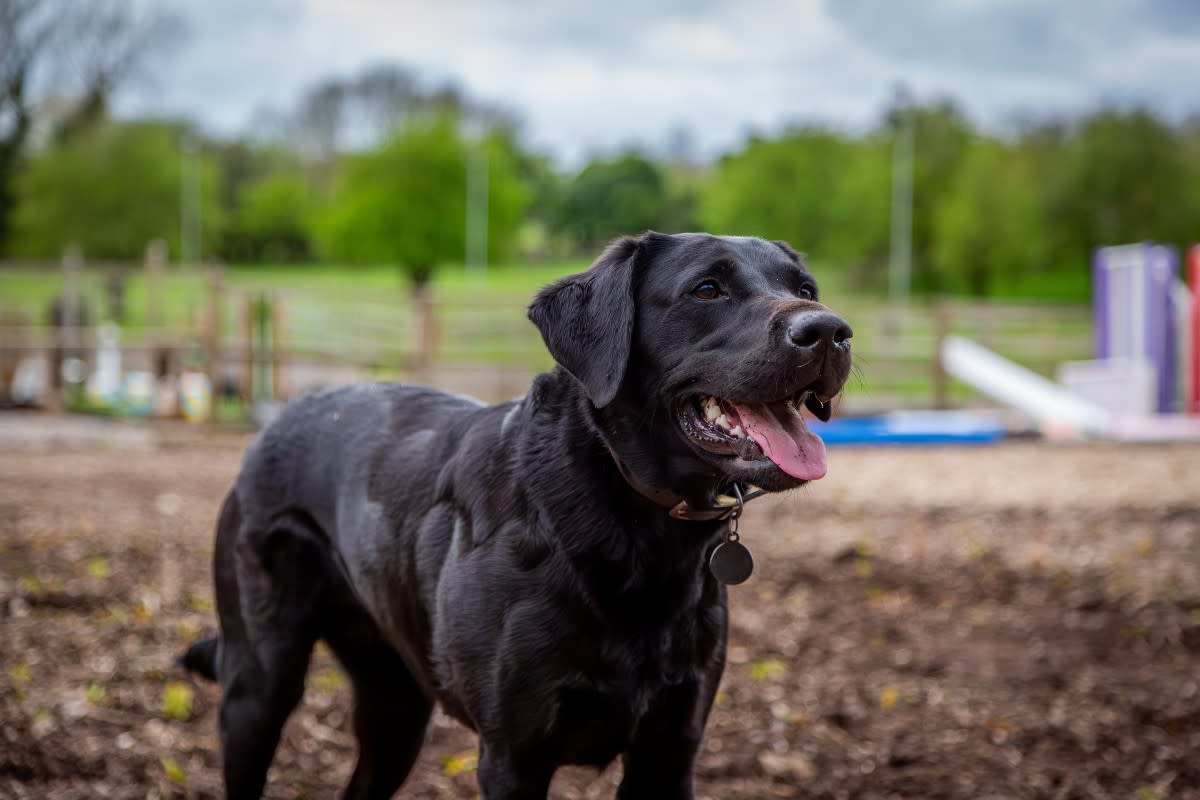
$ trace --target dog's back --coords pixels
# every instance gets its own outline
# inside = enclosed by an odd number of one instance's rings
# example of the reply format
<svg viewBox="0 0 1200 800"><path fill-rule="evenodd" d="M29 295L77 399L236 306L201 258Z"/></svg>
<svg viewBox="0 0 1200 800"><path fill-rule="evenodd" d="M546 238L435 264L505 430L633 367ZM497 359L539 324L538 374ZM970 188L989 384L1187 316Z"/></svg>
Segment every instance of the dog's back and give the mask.
<svg viewBox="0 0 1200 800"><path fill-rule="evenodd" d="M274 422L263 430L248 449L235 488L247 514L271 515L305 508L332 537L342 521L332 515L346 508L347 493L371 495L382 491L419 491L431 482L427 466L446 459L468 428L467 417L483 408L477 401L426 388L391 384L356 384L323 391L288 404ZM401 474L389 473L394 483L389 487L371 486L370 477L382 458L402 469Z"/></svg>

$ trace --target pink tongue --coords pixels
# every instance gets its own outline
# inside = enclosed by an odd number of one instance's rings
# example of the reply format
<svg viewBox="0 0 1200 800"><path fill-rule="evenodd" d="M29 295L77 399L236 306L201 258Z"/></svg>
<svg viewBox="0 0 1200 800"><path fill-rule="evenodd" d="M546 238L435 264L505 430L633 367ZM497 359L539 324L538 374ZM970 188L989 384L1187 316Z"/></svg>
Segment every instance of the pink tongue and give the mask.
<svg viewBox="0 0 1200 800"><path fill-rule="evenodd" d="M750 406L734 405L735 409L745 430L762 449L767 457L786 473L801 480L816 480L823 477L827 472L825 444L819 437L808 430L803 419L797 411L779 411L786 416L781 421L767 405Z"/></svg>

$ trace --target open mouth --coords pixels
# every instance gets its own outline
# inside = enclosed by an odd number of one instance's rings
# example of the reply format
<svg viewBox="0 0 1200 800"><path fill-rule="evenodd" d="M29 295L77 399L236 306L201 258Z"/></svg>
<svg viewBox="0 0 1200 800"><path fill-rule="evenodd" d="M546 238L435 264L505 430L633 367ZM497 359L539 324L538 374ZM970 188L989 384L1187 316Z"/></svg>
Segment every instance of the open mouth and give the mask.
<svg viewBox="0 0 1200 800"><path fill-rule="evenodd" d="M767 403L741 403L708 395L697 395L684 403L679 415L681 426L690 439L709 452L751 462L767 459L784 472L800 480L817 480L826 474L826 456L824 442L807 428L801 409L806 408L822 421L829 420L831 409L828 398L819 398L809 389L784 399Z"/></svg>

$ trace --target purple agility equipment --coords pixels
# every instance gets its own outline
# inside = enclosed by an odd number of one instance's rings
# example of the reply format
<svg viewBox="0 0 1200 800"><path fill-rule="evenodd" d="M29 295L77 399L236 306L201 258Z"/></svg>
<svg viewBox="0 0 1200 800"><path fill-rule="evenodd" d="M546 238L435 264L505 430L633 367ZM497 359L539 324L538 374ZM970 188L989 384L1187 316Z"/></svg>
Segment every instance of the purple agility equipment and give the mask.
<svg viewBox="0 0 1200 800"><path fill-rule="evenodd" d="M1173 411L1175 395L1176 363L1175 325L1171 294L1178 270L1178 255L1172 247L1148 243L1097 248L1093 260L1095 354L1099 359L1124 358L1144 360L1155 369L1155 409L1161 413Z"/></svg>

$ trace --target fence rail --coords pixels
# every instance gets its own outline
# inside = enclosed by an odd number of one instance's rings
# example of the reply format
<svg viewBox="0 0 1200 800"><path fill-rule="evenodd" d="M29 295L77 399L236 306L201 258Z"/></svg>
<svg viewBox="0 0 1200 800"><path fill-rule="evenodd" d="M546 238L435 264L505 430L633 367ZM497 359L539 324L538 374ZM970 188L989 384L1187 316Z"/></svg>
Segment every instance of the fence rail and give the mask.
<svg viewBox="0 0 1200 800"><path fill-rule="evenodd" d="M321 371L347 367L372 376L409 378L421 366L460 374L470 370L501 372L505 389L552 364L535 328L525 318L527 295L493 290L487 297L435 292L431 301L435 326L425 329L421 311L400 286L388 294L356 287L352 279L323 291L295 289L273 283L229 285L218 268L174 268L168 273L135 283L118 298L113 275L139 275L141 264L93 264L65 278L62 268L38 268L39 287L15 287L2 279L13 265L0 264L0 364L49 352L70 338L71 347L93 349L97 321L123 315L121 349L133 368L144 368L156 352L169 351L174 365L186 361L210 371L216 385L270 360L286 371L301 367L320 381ZM903 309L891 308L880 300L849 298L834 304L854 325L856 373L848 388L848 403L862 408L940 406L978 401L965 386L955 384L939 371L938 344L949 333L965 336L1048 377L1062 361L1090 358L1092 351L1090 315L1085 305L986 302L956 299L915 302ZM64 330L52 324L51 306L70 284L88 311ZM256 316L257 303L268 309L266 317ZM300 389L303 382L281 381ZM148 307L156 296L159 308Z"/></svg>

